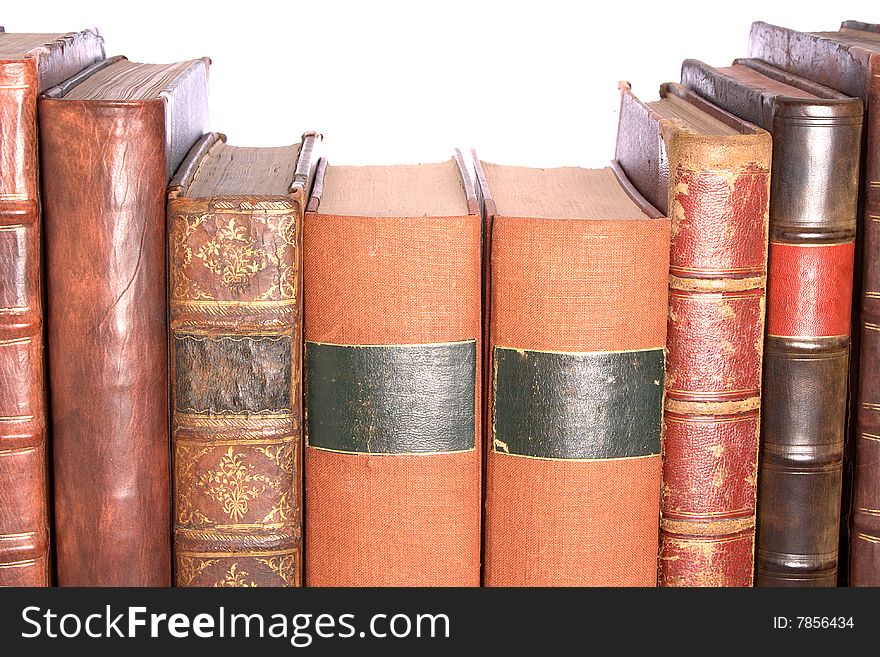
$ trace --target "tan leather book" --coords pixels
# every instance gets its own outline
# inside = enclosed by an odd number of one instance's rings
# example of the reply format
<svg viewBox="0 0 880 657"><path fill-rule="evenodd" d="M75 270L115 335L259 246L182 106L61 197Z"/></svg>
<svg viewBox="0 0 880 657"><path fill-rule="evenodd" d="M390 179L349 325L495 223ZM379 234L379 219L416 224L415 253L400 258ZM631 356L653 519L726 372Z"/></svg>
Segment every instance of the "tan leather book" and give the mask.
<svg viewBox="0 0 880 657"><path fill-rule="evenodd" d="M320 166L305 219L304 247L306 440L305 447L305 580L307 586L479 586L480 579L481 451L480 447L481 369L481 218L473 184L459 156L444 163L388 166Z"/></svg>
<svg viewBox="0 0 880 657"><path fill-rule="evenodd" d="M49 360L54 456L57 565L59 585L123 586L167 585L171 582L170 492L165 220L166 188L171 176L196 141L204 135L207 119L207 58L165 65L136 63L116 56L47 91L40 101L47 273Z"/></svg>
<svg viewBox="0 0 880 657"><path fill-rule="evenodd" d="M44 311L42 297L42 227L40 214L37 95L104 57L103 38L94 30L63 34L10 34L0 29L0 225L0 586L44 586L50 584L48 469L48 435L44 363Z"/></svg>
<svg viewBox="0 0 880 657"><path fill-rule="evenodd" d="M302 385L302 219L316 164L315 148L322 136L307 132L298 144L272 148L229 147L223 134L209 133L195 145L171 182L168 199L172 428L174 503L174 557L176 586L300 586L302 557Z"/></svg>
<svg viewBox="0 0 880 657"><path fill-rule="evenodd" d="M637 192L619 168L587 169L573 167L538 169L483 163L473 156L485 218L485 294L487 374L484 569L485 586L656 586L661 461L660 457L670 222Z"/></svg>

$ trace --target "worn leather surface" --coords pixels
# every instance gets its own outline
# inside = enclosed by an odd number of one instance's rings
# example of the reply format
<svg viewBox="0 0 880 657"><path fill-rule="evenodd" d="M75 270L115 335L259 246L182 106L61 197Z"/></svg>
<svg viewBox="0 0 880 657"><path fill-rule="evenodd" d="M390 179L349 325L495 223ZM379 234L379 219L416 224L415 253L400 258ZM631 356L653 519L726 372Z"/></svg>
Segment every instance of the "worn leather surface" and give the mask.
<svg viewBox="0 0 880 657"><path fill-rule="evenodd" d="M305 447L305 583L310 586L477 586L480 582L481 504L480 379L473 380L473 450L441 453L351 454ZM406 217L346 216L320 213L321 200L328 192L318 174L304 222L305 341L343 345L432 345L468 341L481 342L481 221L472 182L460 162L446 164L458 169L469 214L455 217L418 216ZM411 189L407 192L430 203L430 189ZM476 371L482 371L481 354L478 349Z"/></svg>
<svg viewBox="0 0 880 657"><path fill-rule="evenodd" d="M862 110L860 101L753 59L734 62L805 92L800 98L758 88L691 59L683 64L682 81L700 95L728 110L754 120L772 133L774 146L770 209L770 235L761 450L758 489L756 580L757 585L836 585L841 486L846 412L847 373Z"/></svg>
<svg viewBox="0 0 880 657"><path fill-rule="evenodd" d="M616 220L612 217L596 217L589 220L543 219L499 215L480 161L474 161L486 215L487 295L486 303L489 354L526 352L537 363L536 352L570 352L582 364L589 362L588 351L601 361L610 352L660 349L665 343L669 222L626 184L617 181L645 213L644 220ZM495 411L495 428L487 427L485 523L483 584L487 586L634 586L656 585L660 464L659 454L630 458L539 458L504 452L505 432L517 421ZM554 431L557 421L574 417L588 425L576 402L590 394L612 397L618 383L601 377L576 381L547 373L545 389L520 389L524 400L541 396L553 402L545 408L534 408L535 435L546 437L546 447L559 455L563 447L585 439L573 431ZM650 435L662 422L658 405L641 417L631 418L641 435ZM639 370L631 385L652 387L658 377ZM499 402L490 386L489 410ZM601 437L599 422L593 418L593 436ZM539 385L534 371L524 382ZM534 194L548 193L535 184ZM524 415L524 408L508 410Z"/></svg>
<svg viewBox="0 0 880 657"><path fill-rule="evenodd" d="M663 480L661 511L660 584L667 586L748 586L752 583L757 461L770 173L770 136L766 132L731 115L675 83L661 86L661 96L673 94L733 127L739 134L722 136L697 135L678 121L662 119L640 103L627 86L622 87L623 100L618 138L617 160L639 191L656 189L660 173L638 165L639 157L654 157L657 145L645 136L653 133L668 157L667 207L672 224L670 261Z"/></svg>
<svg viewBox="0 0 880 657"><path fill-rule="evenodd" d="M58 582L62 585L168 585L171 579L168 402L168 353L165 282L165 198L172 138L203 131L207 105L206 62L196 60L191 67L201 69L200 84L182 84L173 92L175 99L157 98L140 101L66 100L59 88L40 98L44 193L46 224L49 362L54 441L56 534ZM203 123L176 127L168 112L168 104L187 102Z"/></svg>
<svg viewBox="0 0 880 657"><path fill-rule="evenodd" d="M302 343L302 214L316 163L315 150L322 137L312 132L304 135L288 196L224 196L194 199L187 191L212 146L226 137L211 132L193 147L172 182L168 202L170 302L170 330L175 350L171 375L174 404L172 415L175 585L180 586L299 586L302 582Z"/></svg>
<svg viewBox="0 0 880 657"><path fill-rule="evenodd" d="M308 447L348 453L380 454L443 453L475 449L474 425L475 419L476 340L444 344L371 346L337 345L309 342L305 343L307 427Z"/></svg>
<svg viewBox="0 0 880 657"><path fill-rule="evenodd" d="M599 459L640 457L660 454L660 423L644 422L654 414L659 418L662 409L664 349L599 353L562 353L512 349L496 346L493 352L493 388L492 449L503 454L559 459Z"/></svg>
<svg viewBox="0 0 880 657"><path fill-rule="evenodd" d="M37 131L37 92L103 57L103 39L93 31L64 35L19 61L0 61L0 219L0 392L0 586L45 586L51 582L51 569L49 560L48 437L44 363L41 233Z"/></svg>
<svg viewBox="0 0 880 657"><path fill-rule="evenodd" d="M876 106L880 94L880 43L873 47L866 43L855 45L845 43L847 32L805 33L756 21L751 28L749 55L863 101L866 111L862 150L862 171L859 188L859 211L863 213L855 249L855 276L854 283L853 326L860 325L860 331L853 335L850 376L850 427L856 430L850 434L854 439L855 462L848 537L849 547L848 581L851 585L880 586L880 473L876 466L880 458L880 378L875 373L880 354L880 288L880 265L875 257L880 250L880 224L875 220L880 214L880 114ZM846 24L842 27L859 28L858 24ZM845 484L844 499L850 498Z"/></svg>
<svg viewBox="0 0 880 657"><path fill-rule="evenodd" d="M764 387L761 460L759 482L759 516L755 583L766 586L835 586L837 578L838 532L843 454L843 422L845 415L849 339L847 335L826 337L767 336L765 349Z"/></svg>

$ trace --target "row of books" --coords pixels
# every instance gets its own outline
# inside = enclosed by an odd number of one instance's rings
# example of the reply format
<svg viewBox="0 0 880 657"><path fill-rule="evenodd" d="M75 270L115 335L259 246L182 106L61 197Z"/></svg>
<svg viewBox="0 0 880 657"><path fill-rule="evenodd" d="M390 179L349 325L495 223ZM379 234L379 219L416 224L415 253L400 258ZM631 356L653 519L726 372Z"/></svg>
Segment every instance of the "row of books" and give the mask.
<svg viewBox="0 0 880 657"><path fill-rule="evenodd" d="M749 56L721 69L687 59L680 82L663 84L658 101L643 102L623 83L616 154L607 169L505 167L460 154L441 164L337 167L320 157L321 134L305 133L300 144L271 148L236 148L207 129L207 58L159 66L107 56L95 30L62 35L0 34L0 585L246 586L826 585L837 584L841 559L852 585L880 585L880 378L875 374L880 353L880 27L847 21L836 33L801 33L761 23L752 25ZM851 476L843 466L847 443L855 448Z"/></svg>

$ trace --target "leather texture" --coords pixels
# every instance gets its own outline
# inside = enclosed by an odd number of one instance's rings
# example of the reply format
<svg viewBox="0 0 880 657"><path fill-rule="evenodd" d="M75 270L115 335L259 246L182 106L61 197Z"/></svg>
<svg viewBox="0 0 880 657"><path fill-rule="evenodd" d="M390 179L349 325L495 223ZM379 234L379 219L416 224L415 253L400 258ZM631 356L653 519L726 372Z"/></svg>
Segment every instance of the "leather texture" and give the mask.
<svg viewBox="0 0 880 657"><path fill-rule="evenodd" d="M481 354L477 349L474 379L472 436L475 449L447 453L349 454L311 447L308 435L305 451L305 581L307 586L478 586L480 582L481 469L480 425L481 387L475 372L481 371ZM332 176L332 166L320 167L304 223L305 341L353 346L435 345L462 342L481 343L480 293L481 222L473 185L459 157L445 165L457 171L468 212L465 216L346 216L321 213L321 200L327 201L321 170ZM432 189L410 189L405 191L429 202ZM362 403L378 405L383 397L376 395ZM306 426L321 420L310 414ZM463 415L471 409L459 408L455 415Z"/></svg>
<svg viewBox="0 0 880 657"><path fill-rule="evenodd" d="M321 135L306 133L300 146L295 176L287 196L266 195L193 197L187 193L193 178L213 146L225 141L225 136L211 132L193 147L171 184L168 200L170 304L170 329L174 351L171 379L174 403L172 414L175 585L182 586L299 586L302 582L302 252L302 216L316 161L315 151ZM216 254L216 263L198 255Z"/></svg>
<svg viewBox="0 0 880 657"><path fill-rule="evenodd" d="M662 407L664 349L599 353L561 353L511 349L495 346L493 353L493 386L492 449L504 454L559 459L600 459L642 457L660 454L660 423L645 423L645 418L660 416Z"/></svg>
<svg viewBox="0 0 880 657"><path fill-rule="evenodd" d="M850 380L850 429L854 444L854 467L852 475L852 496L844 476L844 508L852 514L845 527L849 540L849 563L845 565L844 577L854 586L880 586L880 473L876 466L880 459L880 380L876 373L880 346L880 262L875 256L880 248L880 172L880 114L877 104L880 93L880 41L872 29L860 32L858 22L844 23L840 32L808 33L757 22L751 26L749 56L862 100L866 109L862 147L862 171L859 181L859 203L861 234L856 237L852 325L861 327L852 337Z"/></svg>
<svg viewBox="0 0 880 657"><path fill-rule="evenodd" d="M662 149L668 161L667 207L672 224L669 287L660 561L661 586L748 586L752 585L761 369L763 338L771 143L769 134L708 103L674 82L661 86L661 98L674 95L735 129L736 135L700 135L676 120L662 119L623 86L616 159L638 190L654 190L658 184L658 170L646 169L639 162Z"/></svg>
<svg viewBox="0 0 880 657"><path fill-rule="evenodd" d="M485 291L490 361L487 365L495 384L489 388L486 458L484 563L484 586L655 586L657 578L658 514L661 463L659 454L614 458L600 442L612 432L596 407L596 417L586 417L590 397L600 405L615 398L622 387L660 394L659 352L665 344L669 222L621 180L617 181L646 215L643 220L616 220L610 217L541 219L500 215L482 164L474 159L486 220L487 281ZM639 417L615 418L622 424L632 423L645 438L660 430L661 408L655 397L654 404L620 406L621 412L645 412ZM531 434L543 444L526 447L528 437L513 435L530 427L515 426L520 418L533 424ZM647 367L636 367L614 352L645 355ZM508 357L524 367L520 381L511 380ZM626 371L632 376L626 383L611 381L605 375ZM535 170L534 194L546 194L539 184L540 170ZM591 437L595 442L568 449ZM529 370L529 362L543 371ZM515 407L520 400L529 407Z"/></svg>
<svg viewBox="0 0 880 657"><path fill-rule="evenodd" d="M306 378L307 430L309 447L347 453L378 454L445 453L475 449L475 414L476 340L444 344L423 345L371 346L330 345L310 342L305 343Z"/></svg>
<svg viewBox="0 0 880 657"><path fill-rule="evenodd" d="M42 296L42 231L39 185L37 98L40 91L104 57L103 40L94 30L63 35L26 54L22 59L0 61L0 222L0 400L0 586L45 586L51 583L49 514L48 439L44 353L44 312Z"/></svg>
<svg viewBox="0 0 880 657"><path fill-rule="evenodd" d="M173 140L201 137L207 114L207 60L197 60L187 69L194 76L174 87L172 95L137 101L64 99L65 88L50 89L40 100L42 156L46 226L49 362L54 450L56 542L59 585L118 586L168 585L171 579L168 378L165 267L165 199ZM180 127L171 122L168 105L188 103L193 120Z"/></svg>
<svg viewBox="0 0 880 657"><path fill-rule="evenodd" d="M758 489L756 584L770 586L836 585L846 407L847 375L862 115L862 102L756 60L742 59L733 63L794 88L785 94L740 80L692 59L683 62L682 82L704 98L767 129L773 137L773 164L770 206L770 234L761 448Z"/></svg>

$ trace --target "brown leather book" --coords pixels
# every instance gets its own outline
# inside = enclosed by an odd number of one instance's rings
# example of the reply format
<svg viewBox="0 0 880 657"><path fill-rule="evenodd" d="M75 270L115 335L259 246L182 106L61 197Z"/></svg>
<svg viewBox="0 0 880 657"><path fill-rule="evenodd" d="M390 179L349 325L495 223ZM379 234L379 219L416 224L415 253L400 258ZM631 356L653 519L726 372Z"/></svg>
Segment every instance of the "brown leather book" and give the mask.
<svg viewBox="0 0 880 657"><path fill-rule="evenodd" d="M179 586L300 586L302 555L301 461L302 219L316 164L315 146L322 138L314 132L303 135L302 143L276 148L247 148L228 146L224 135L210 132L195 145L171 182L168 201L171 368L175 583Z"/></svg>
<svg viewBox="0 0 880 657"><path fill-rule="evenodd" d="M663 212L668 212L672 224L671 239L660 541L660 585L665 586L751 586L753 573L761 369L763 338L771 142L770 134L715 107L677 83L662 85L658 102L643 103L623 83L616 158L636 188Z"/></svg>
<svg viewBox="0 0 880 657"><path fill-rule="evenodd" d="M764 351L761 451L759 466L755 582L757 586L836 586L837 574L843 456L846 415L850 321L862 122L862 102L754 59L741 59L720 70L694 60L683 62L682 83L705 99L769 131L773 138L766 332Z"/></svg>
<svg viewBox="0 0 880 657"><path fill-rule="evenodd" d="M305 445L305 583L309 586L478 586L480 579L481 468L480 429L481 387L481 218L473 184L459 155L442 164L382 166L320 166L304 223Z"/></svg>
<svg viewBox="0 0 880 657"><path fill-rule="evenodd" d="M47 418L44 367L41 234L37 110L37 95L104 57L103 40L95 30L64 34L10 34L0 30L0 247L0 438L0 586L45 586L50 583Z"/></svg>
<svg viewBox="0 0 880 657"><path fill-rule="evenodd" d="M168 389L168 345L166 320L165 225L166 186L173 172L206 129L208 59L165 65L139 64L114 56L46 92L40 99L42 163L47 263L49 366L54 454L57 573L59 585L168 585L171 579L170 500Z"/></svg>
<svg viewBox="0 0 880 657"><path fill-rule="evenodd" d="M661 465L660 451L670 222L639 195L618 168L593 169L567 168L536 169L483 163L473 157L486 218L487 385L484 586L656 586L657 575L658 523Z"/></svg>
<svg viewBox="0 0 880 657"><path fill-rule="evenodd" d="M854 487L851 504L843 508L850 511L848 580L851 585L880 586L880 470L876 467L880 459L880 377L877 373L877 364L880 360L880 259L876 255L880 250L880 85L880 34L856 22L845 22L838 32L800 32L756 21L751 28L749 55L790 72L862 100L866 109L862 151L863 162L859 196L861 218L855 253L853 326L861 326L853 335L850 392L850 425L854 427L855 467L852 478ZM845 481L844 496L849 498Z"/></svg>

